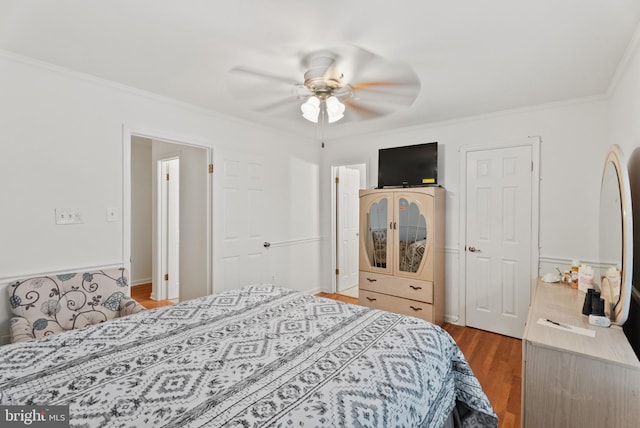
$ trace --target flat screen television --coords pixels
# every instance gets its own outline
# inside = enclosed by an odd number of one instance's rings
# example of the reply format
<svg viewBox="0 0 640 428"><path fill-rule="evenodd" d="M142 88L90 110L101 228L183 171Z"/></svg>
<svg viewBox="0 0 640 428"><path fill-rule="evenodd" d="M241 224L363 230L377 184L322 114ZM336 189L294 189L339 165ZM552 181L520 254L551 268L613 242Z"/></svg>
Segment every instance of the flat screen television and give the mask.
<svg viewBox="0 0 640 428"><path fill-rule="evenodd" d="M399 187L432 186L438 184L438 142L389 148L379 150L378 179L378 188L389 187Z"/></svg>

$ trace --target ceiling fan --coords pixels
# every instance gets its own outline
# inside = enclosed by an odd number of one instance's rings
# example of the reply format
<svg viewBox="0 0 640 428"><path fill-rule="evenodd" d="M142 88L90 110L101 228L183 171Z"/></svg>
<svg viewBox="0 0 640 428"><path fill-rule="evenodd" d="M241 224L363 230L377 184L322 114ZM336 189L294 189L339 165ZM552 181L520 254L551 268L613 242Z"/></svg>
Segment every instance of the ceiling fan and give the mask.
<svg viewBox="0 0 640 428"><path fill-rule="evenodd" d="M234 67L230 71L230 88L239 99L243 98L252 110L295 117L301 116L314 123L330 123L371 119L386 115L413 103L420 90L420 82L416 74L407 64L388 61L362 48L351 46L346 48L329 50L319 50L305 53L296 58L299 67L279 68L280 72L243 66Z"/></svg>

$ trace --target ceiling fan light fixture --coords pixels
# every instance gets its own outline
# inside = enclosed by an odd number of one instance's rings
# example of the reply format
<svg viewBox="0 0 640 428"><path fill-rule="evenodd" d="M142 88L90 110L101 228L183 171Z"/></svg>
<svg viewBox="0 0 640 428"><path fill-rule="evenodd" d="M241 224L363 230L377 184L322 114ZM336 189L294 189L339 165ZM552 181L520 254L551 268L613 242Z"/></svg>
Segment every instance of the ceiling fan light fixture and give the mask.
<svg viewBox="0 0 640 428"><path fill-rule="evenodd" d="M338 100L335 96L330 96L325 101L328 119L328 123L332 123L338 121L344 117L345 105Z"/></svg>
<svg viewBox="0 0 640 428"><path fill-rule="evenodd" d="M303 117L307 120L317 124L320 111L320 100L315 96L310 96L306 102L302 104L300 108L302 112Z"/></svg>

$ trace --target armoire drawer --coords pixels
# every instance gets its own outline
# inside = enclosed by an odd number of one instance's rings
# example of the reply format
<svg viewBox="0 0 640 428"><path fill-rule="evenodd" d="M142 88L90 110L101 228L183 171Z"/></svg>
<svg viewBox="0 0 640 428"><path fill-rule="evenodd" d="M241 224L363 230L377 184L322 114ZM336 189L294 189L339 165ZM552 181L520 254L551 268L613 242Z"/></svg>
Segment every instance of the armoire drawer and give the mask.
<svg viewBox="0 0 640 428"><path fill-rule="evenodd" d="M433 303L433 283L428 281L404 278L400 277L374 273L364 271L360 271L359 278L359 289L392 295L413 300L429 303Z"/></svg>
<svg viewBox="0 0 640 428"><path fill-rule="evenodd" d="M364 306L368 307L420 318L430 322L434 322L433 305L427 303L411 300L363 290L359 290L359 303Z"/></svg>

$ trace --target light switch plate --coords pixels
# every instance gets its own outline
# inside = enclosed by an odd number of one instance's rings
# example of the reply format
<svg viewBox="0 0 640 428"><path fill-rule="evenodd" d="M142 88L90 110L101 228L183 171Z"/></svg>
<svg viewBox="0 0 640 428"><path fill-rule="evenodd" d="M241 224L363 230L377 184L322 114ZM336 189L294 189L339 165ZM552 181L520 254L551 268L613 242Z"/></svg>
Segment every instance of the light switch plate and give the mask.
<svg viewBox="0 0 640 428"><path fill-rule="evenodd" d="M106 210L106 221L111 222L121 221L120 220L120 212L119 208L115 207L108 207Z"/></svg>
<svg viewBox="0 0 640 428"><path fill-rule="evenodd" d="M55 208L55 221L57 225L79 224L84 223L84 216L82 212L79 208L72 209L64 208Z"/></svg>

